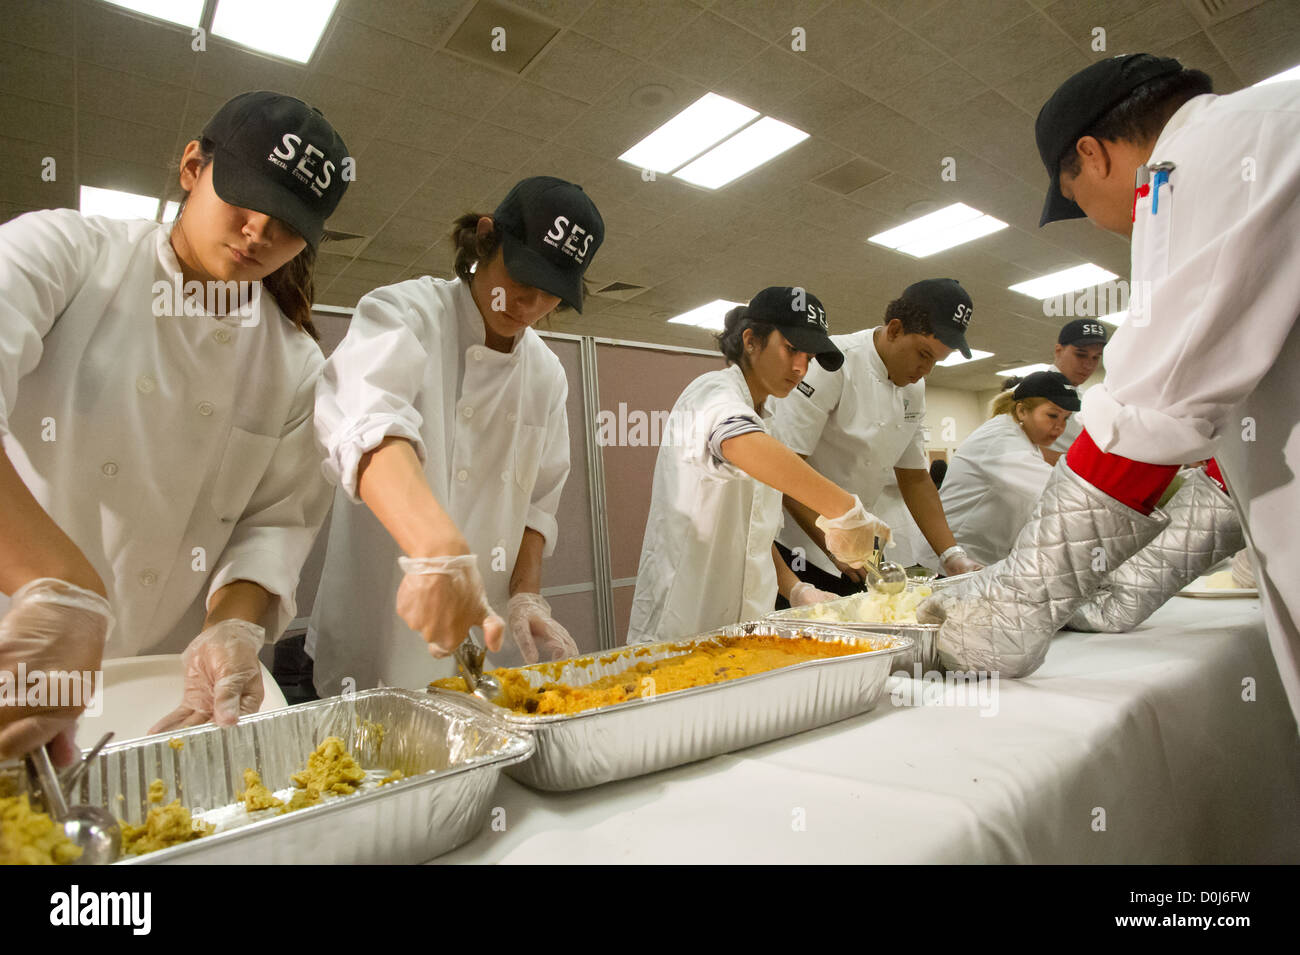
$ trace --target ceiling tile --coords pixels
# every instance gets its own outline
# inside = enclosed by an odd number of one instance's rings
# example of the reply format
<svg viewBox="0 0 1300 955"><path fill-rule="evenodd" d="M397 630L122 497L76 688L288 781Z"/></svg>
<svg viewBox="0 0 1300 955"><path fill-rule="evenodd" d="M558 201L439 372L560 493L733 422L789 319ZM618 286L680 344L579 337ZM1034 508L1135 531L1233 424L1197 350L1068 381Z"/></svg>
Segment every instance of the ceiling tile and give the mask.
<svg viewBox="0 0 1300 955"><path fill-rule="evenodd" d="M1167 46L1152 47L1151 52L1164 56L1171 56L1179 60L1184 67L1201 70L1212 77L1216 94L1234 92L1245 85L1237 74L1202 30ZM1300 61L1300 48L1296 49L1296 58Z"/></svg>
<svg viewBox="0 0 1300 955"><path fill-rule="evenodd" d="M70 150L52 151L48 146L7 137L0 138L0 155L4 156L6 175L0 177L0 200L27 208L77 207L77 196L73 157ZM49 181L43 178L46 157L54 158L54 179ZM8 125L0 121L0 128L8 132Z"/></svg>
<svg viewBox="0 0 1300 955"><path fill-rule="evenodd" d="M983 82L958 67L951 66L937 70L901 89L880 97L885 104L923 125L932 120L933 116L984 92L987 88Z"/></svg>
<svg viewBox="0 0 1300 955"><path fill-rule="evenodd" d="M807 29L817 9L826 4L826 0L716 0L709 8L710 12L729 20L788 51L792 40L792 30L799 25Z"/></svg>
<svg viewBox="0 0 1300 955"><path fill-rule="evenodd" d="M957 62L988 85L996 85L1048 61L1056 61L1076 54L1077 50L1055 24L1046 17L1037 13L1021 20L996 36L960 51L956 56Z"/></svg>
<svg viewBox="0 0 1300 955"><path fill-rule="evenodd" d="M1146 51L1155 37L1173 43L1200 31L1200 24L1182 0L1158 0L1145 4L1141 11L1121 21L1107 30L1107 51L1115 54Z"/></svg>
<svg viewBox="0 0 1300 955"><path fill-rule="evenodd" d="M699 14L699 7L689 0L657 0L653 3L628 3L623 0L597 0L573 24L572 29L577 32L623 52L637 56L646 56L674 34L682 20Z"/></svg>
<svg viewBox="0 0 1300 955"><path fill-rule="evenodd" d="M361 149L363 142L375 136L384 125L385 119L397 104L391 95L333 76L312 73L305 81L300 96L305 102L319 110L336 129L349 147L354 153Z"/></svg>
<svg viewBox="0 0 1300 955"><path fill-rule="evenodd" d="M610 47L574 33L564 32L526 69L529 80L555 92L586 103L593 103L599 99L632 68L627 56Z"/></svg>
<svg viewBox="0 0 1300 955"><path fill-rule="evenodd" d="M591 4L592 0L511 0L513 5L540 15L560 25L571 25Z"/></svg>
<svg viewBox="0 0 1300 955"><path fill-rule="evenodd" d="M73 58L54 55L37 49L3 41L0 45L0 92L12 93L29 99L71 107L73 103Z"/></svg>
<svg viewBox="0 0 1300 955"><path fill-rule="evenodd" d="M406 266L419 259L441 236L442 228L436 228L426 219L398 215L391 218L379 233L367 243L360 254L369 260Z"/></svg>
<svg viewBox="0 0 1300 955"><path fill-rule="evenodd" d="M107 70L89 63L79 65L77 73L78 108L82 111L107 116L126 116L135 122L169 130L175 135L184 112L189 94L186 89L141 76Z"/></svg>
<svg viewBox="0 0 1300 955"><path fill-rule="evenodd" d="M336 77L363 86L390 93L403 93L417 81L418 70L431 54L427 48L355 21L340 20L319 47L313 59L314 72Z"/></svg>
<svg viewBox="0 0 1300 955"><path fill-rule="evenodd" d="M357 153L355 166L356 178L349 191L355 190L365 206L387 213L395 212L402 204L428 177L439 164L440 156L384 140L376 140Z"/></svg>
<svg viewBox="0 0 1300 955"><path fill-rule="evenodd" d="M1093 0L1087 3L1081 3L1076 0L1057 0L1043 8L1043 12L1059 26L1069 39L1081 48L1090 48L1094 28L1101 27L1106 30L1109 38L1109 31L1123 20L1139 12L1147 6L1150 0Z"/></svg>
<svg viewBox="0 0 1300 955"><path fill-rule="evenodd" d="M1039 110L1065 79L1089 65L1093 60L1076 50L1063 53L1053 61L1039 65L996 87L998 93L1031 115L1036 117Z"/></svg>
<svg viewBox="0 0 1300 955"><path fill-rule="evenodd" d="M516 89L491 111L491 121L496 125L528 134L540 140L549 140L557 135L587 109L587 104L528 82L520 82Z"/></svg>
<svg viewBox="0 0 1300 955"><path fill-rule="evenodd" d="M945 0L870 0L871 5L900 23L910 24L942 4Z"/></svg>
<svg viewBox="0 0 1300 955"><path fill-rule="evenodd" d="M460 115L409 100L402 100L391 105L391 111L377 133L381 138L428 152L446 154L456 150L475 122Z"/></svg>
<svg viewBox="0 0 1300 955"><path fill-rule="evenodd" d="M417 101L468 116L477 116L490 110L505 98L519 83L518 77L496 71L442 51L421 54L415 73L403 94Z"/></svg>
<svg viewBox="0 0 1300 955"><path fill-rule="evenodd" d="M516 171L544 145L543 141L487 123L480 123L471 129L461 144L461 153L476 157L482 164L505 173Z"/></svg>
<svg viewBox="0 0 1300 955"><path fill-rule="evenodd" d="M337 15L425 46L437 46L459 20L466 5L462 0L343 0Z"/></svg>
<svg viewBox="0 0 1300 955"><path fill-rule="evenodd" d="M681 27L655 54L655 63L691 80L711 86L737 70L760 53L765 45L763 41L737 26L710 13L706 13Z"/></svg>
<svg viewBox="0 0 1300 955"><path fill-rule="evenodd" d="M828 75L788 102L774 113L776 117L810 133L822 135L873 104L873 100L860 91Z"/></svg>
<svg viewBox="0 0 1300 955"><path fill-rule="evenodd" d="M77 56L111 70L135 73L170 83L187 82L202 55L192 50L190 30L176 26L130 16L102 2L77 4ZM69 49L70 42L62 48Z"/></svg>
<svg viewBox="0 0 1300 955"><path fill-rule="evenodd" d="M1209 29L1211 37L1244 82L1253 83L1300 64L1300 5L1290 0L1267 0L1269 1Z"/></svg>
<svg viewBox="0 0 1300 955"><path fill-rule="evenodd" d="M936 47L953 56L1000 33L1018 21L1034 13L1034 8L1024 0L981 0L977 11L961 0L949 0L921 16L914 22L913 29Z"/></svg>
<svg viewBox="0 0 1300 955"><path fill-rule="evenodd" d="M932 187L925 187L906 177L895 173L867 185L855 192L851 199L855 201L893 217L896 221L890 224L900 224L910 217L906 208L913 203L924 201L937 202L943 197Z"/></svg>
<svg viewBox="0 0 1300 955"><path fill-rule="evenodd" d="M902 32L887 42L869 48L856 60L839 70L837 75L846 82L874 97L879 97L900 89L939 69L948 61L939 50L910 32Z"/></svg>
<svg viewBox="0 0 1300 955"><path fill-rule="evenodd" d="M886 16L858 0L833 0L807 19L807 50L799 55L808 58L810 62L830 73L837 74L860 58L863 47L873 47L889 43L902 29Z"/></svg>
<svg viewBox="0 0 1300 955"><path fill-rule="evenodd" d="M174 195L179 195L178 174L175 166L156 163L137 163L120 157L83 152L79 160L77 173L80 184L132 192L143 195L157 195L165 190ZM74 197L69 204L73 207L77 206L80 198Z"/></svg>
<svg viewBox="0 0 1300 955"><path fill-rule="evenodd" d="M70 159L73 146L74 113L71 109L11 95L2 95L0 99L0 129L6 137L41 144L48 149L67 152Z"/></svg>
<svg viewBox="0 0 1300 955"><path fill-rule="evenodd" d="M73 52L72 26L73 22L73 5L71 0L48 0L40 3L24 2L5 4L4 14L0 18L0 39L52 53L70 56Z"/></svg>
<svg viewBox="0 0 1300 955"><path fill-rule="evenodd" d="M164 169L179 160L179 156L173 155L177 135L172 131L133 123L117 118L82 112L78 118L79 136L84 142L83 151L111 158L117 158L143 165L155 164L159 169Z"/></svg>
<svg viewBox="0 0 1300 955"><path fill-rule="evenodd" d="M764 113L776 114L784 104L824 78L823 74L809 63L806 57L774 46L767 46L754 59L746 63L729 76L714 85L713 90Z"/></svg>
<svg viewBox="0 0 1300 955"><path fill-rule="evenodd" d="M305 67L276 60L240 48L210 36L206 52L197 55L192 84L192 88L226 100L249 90L272 90L297 96L308 73Z"/></svg>

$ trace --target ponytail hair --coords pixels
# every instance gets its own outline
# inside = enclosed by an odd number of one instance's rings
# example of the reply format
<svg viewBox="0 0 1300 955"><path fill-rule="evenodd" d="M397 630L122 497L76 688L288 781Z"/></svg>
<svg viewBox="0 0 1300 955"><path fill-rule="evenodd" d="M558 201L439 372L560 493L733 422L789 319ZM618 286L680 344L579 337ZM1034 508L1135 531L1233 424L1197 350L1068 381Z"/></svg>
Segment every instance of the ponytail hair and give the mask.
<svg viewBox="0 0 1300 955"><path fill-rule="evenodd" d="M1044 397L1036 396L1019 399L1015 399L1015 390L1024 379L1020 377L1010 377L1003 382L1003 390L994 400L991 405L990 412L991 418L1001 414L1006 414L1018 421L1015 412L1022 408L1029 413L1045 402L1050 403L1050 399Z"/></svg>
<svg viewBox="0 0 1300 955"><path fill-rule="evenodd" d="M261 280L263 287L273 297L283 314L298 330L306 333L315 341L319 342L320 336L311 319L311 311L314 300L314 268L317 252L309 243L297 256ZM200 170L211 163L216 147L215 141L205 138L200 138ZM188 199L188 192L180 203L176 217L178 222Z"/></svg>
<svg viewBox="0 0 1300 955"><path fill-rule="evenodd" d="M744 333L747 329L753 330L755 336L765 345L771 334L775 329L774 325L754 320L748 316L748 306L742 305L731 309L725 316L723 330L714 337L720 351L726 359L728 364L735 364L743 368L748 367L748 359L745 354Z"/></svg>

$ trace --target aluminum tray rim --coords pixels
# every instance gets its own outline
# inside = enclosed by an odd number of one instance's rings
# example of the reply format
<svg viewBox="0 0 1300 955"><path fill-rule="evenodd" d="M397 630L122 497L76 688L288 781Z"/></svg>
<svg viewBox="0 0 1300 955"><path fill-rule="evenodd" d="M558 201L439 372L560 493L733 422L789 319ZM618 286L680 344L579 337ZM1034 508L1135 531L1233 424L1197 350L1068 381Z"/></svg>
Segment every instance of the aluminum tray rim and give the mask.
<svg viewBox="0 0 1300 955"><path fill-rule="evenodd" d="M644 705L653 705L665 699L684 699L728 687L749 684L798 670L851 661L859 661L868 657L894 655L911 650L916 644L911 636L896 634L874 634L878 636L891 636L896 641L894 646L848 655L808 660L767 671L705 685L608 704L604 706L567 714L523 715L461 692L438 687L428 687L426 692L440 698L450 695L463 697L469 696L469 704L495 716L513 727L525 729L609 714L613 711L626 712ZM865 640L867 633L836 626L825 626L814 622L799 629L812 629L855 640ZM635 645L647 648L706 642L716 635L710 635L687 639ZM766 620L729 626L751 626L766 623Z"/></svg>

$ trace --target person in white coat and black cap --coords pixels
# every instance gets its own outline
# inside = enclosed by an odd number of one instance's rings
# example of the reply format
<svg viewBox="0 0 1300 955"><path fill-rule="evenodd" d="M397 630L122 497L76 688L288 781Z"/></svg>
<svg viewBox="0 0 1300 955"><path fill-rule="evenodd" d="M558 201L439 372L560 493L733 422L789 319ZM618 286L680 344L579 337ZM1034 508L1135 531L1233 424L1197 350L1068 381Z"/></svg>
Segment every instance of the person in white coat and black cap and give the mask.
<svg viewBox="0 0 1300 955"><path fill-rule="evenodd" d="M383 685L417 688L454 672L449 660L436 663L480 626L494 664L503 665L574 655L578 650L541 595L541 558L553 552L559 531L555 516L569 469L566 378L560 362L531 327L561 305L582 311L584 274L604 239L604 223L595 205L579 186L554 177L532 177L516 183L491 216L468 213L453 226L456 280L426 277L374 290L359 301L346 337L328 359L317 397L317 433L325 453L325 475L338 486L323 572L308 631L307 650L314 658L314 685L322 695Z"/></svg>
<svg viewBox="0 0 1300 955"><path fill-rule="evenodd" d="M1083 432L1057 467L1034 513L1006 559L980 573L959 593L922 604L919 616L942 624L937 644L949 663L1021 677L1041 665L1054 631L1108 601L1120 607L1107 629L1136 626L1216 556L1213 548L1192 547L1198 538L1232 530L1223 495L1194 473L1169 502L1169 518L1154 509L1181 464L1217 456L1252 552L1272 650L1293 710L1300 718L1300 554L1294 539L1300 489L1296 473L1300 452L1300 244L1300 82L1281 82L1214 96L1209 77L1168 58L1137 54L1101 60L1066 80L1039 112L1036 128L1039 152L1052 181L1041 222L1082 216L1132 241L1130 316L1107 345L1107 378L1082 399ZM1216 507L1181 506L1195 495L1205 495ZM1105 566L1093 551L1101 544Z"/></svg>
<svg viewBox="0 0 1300 955"><path fill-rule="evenodd" d="M259 90L227 102L183 152L178 176L187 196L174 225L109 219L63 209L29 213L0 227L0 592L0 669L97 670L101 652L110 657L182 652L186 670L182 704L155 726L155 731L213 720L226 725L261 706L263 686L257 651L292 620L298 575L329 505L312 432L314 390L323 362L310 319L313 261L325 224L346 190L344 141L319 112L291 96ZM60 737L56 758L69 758L75 710L32 712L0 705L0 759ZM160 717L177 701L157 701Z"/></svg>
<svg viewBox="0 0 1300 955"><path fill-rule="evenodd" d="M1054 351L1054 367L1076 388L1080 388L1089 380L1099 367L1108 337L1104 324L1096 319L1075 319L1062 327ZM1067 418L1065 430L1051 445L1051 450L1059 455L1065 453L1082 430L1082 425L1077 415Z"/></svg>
<svg viewBox="0 0 1300 955"><path fill-rule="evenodd" d="M859 499L823 476L770 434L769 399L790 393L804 377L812 360L831 372L839 368L844 358L828 336L825 310L815 296L798 287L769 287L727 314L718 342L728 367L702 375L686 387L674 406L656 463L650 511L645 530L627 640L630 644L671 640L700 634L712 628L761 618L772 610L778 591L797 607L833 597L797 579L775 551L775 536L780 525L782 493L800 501L816 513L829 550L846 565L859 567L871 556L874 540L888 541L889 527L864 510Z"/></svg>
<svg viewBox="0 0 1300 955"><path fill-rule="evenodd" d="M884 324L832 339L845 356L843 368L834 373L814 367L790 396L774 403L774 434L807 460L812 467L857 495L884 519L904 508L925 541L940 554L943 572L950 576L973 571L980 566L954 538L929 472L923 432L926 411L924 379L954 350L970 357L965 333L974 311L971 297L955 278L932 278L913 283L884 308ZM802 578L829 592L848 594L861 590L866 575L834 561L826 552L812 515L795 500L785 501L790 517L780 535L781 554Z"/></svg>
<svg viewBox="0 0 1300 955"><path fill-rule="evenodd" d="M948 522L973 559L987 565L1006 556L1017 534L1026 522L1053 470L1046 455L1056 456L1051 449L1073 413L1080 409L1080 398L1074 386L1059 372L1043 371L1030 374L995 399L991 418L970 434L955 452L939 493Z"/></svg>

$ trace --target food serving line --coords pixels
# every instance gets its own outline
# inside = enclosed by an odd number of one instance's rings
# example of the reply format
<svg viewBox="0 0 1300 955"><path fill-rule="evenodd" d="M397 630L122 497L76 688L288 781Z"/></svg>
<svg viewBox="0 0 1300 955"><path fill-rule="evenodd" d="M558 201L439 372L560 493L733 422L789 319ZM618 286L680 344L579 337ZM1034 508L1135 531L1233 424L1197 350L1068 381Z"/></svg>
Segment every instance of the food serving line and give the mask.
<svg viewBox="0 0 1300 955"><path fill-rule="evenodd" d="M1041 669L1027 680L999 682L984 708L970 688L944 685L940 701L926 701L923 682L892 675L875 710L832 725L685 766L576 792L542 793L503 777L491 802L499 811L471 842L437 859L436 863L681 862L1009 862L1176 863L1300 861L1300 742L1267 644L1258 601L1174 598L1134 634L1060 634Z"/></svg>
<svg viewBox="0 0 1300 955"><path fill-rule="evenodd" d="M700 639L645 646L509 671L509 709L452 689L368 691L253 715L226 729L209 725L104 747L66 780L67 805L106 809L108 824L71 837L89 848L82 861L119 859L112 837L120 817L125 863L632 862L1293 862L1300 859L1300 745L1267 643L1257 599L1173 599L1134 635L1060 634L1043 668L1021 682L938 673L933 626L825 623L784 617L723 628ZM877 619L861 595L817 607L818 616ZM0 786L32 790L34 779L0 765ZM46 770L39 792L64 789Z"/></svg>

